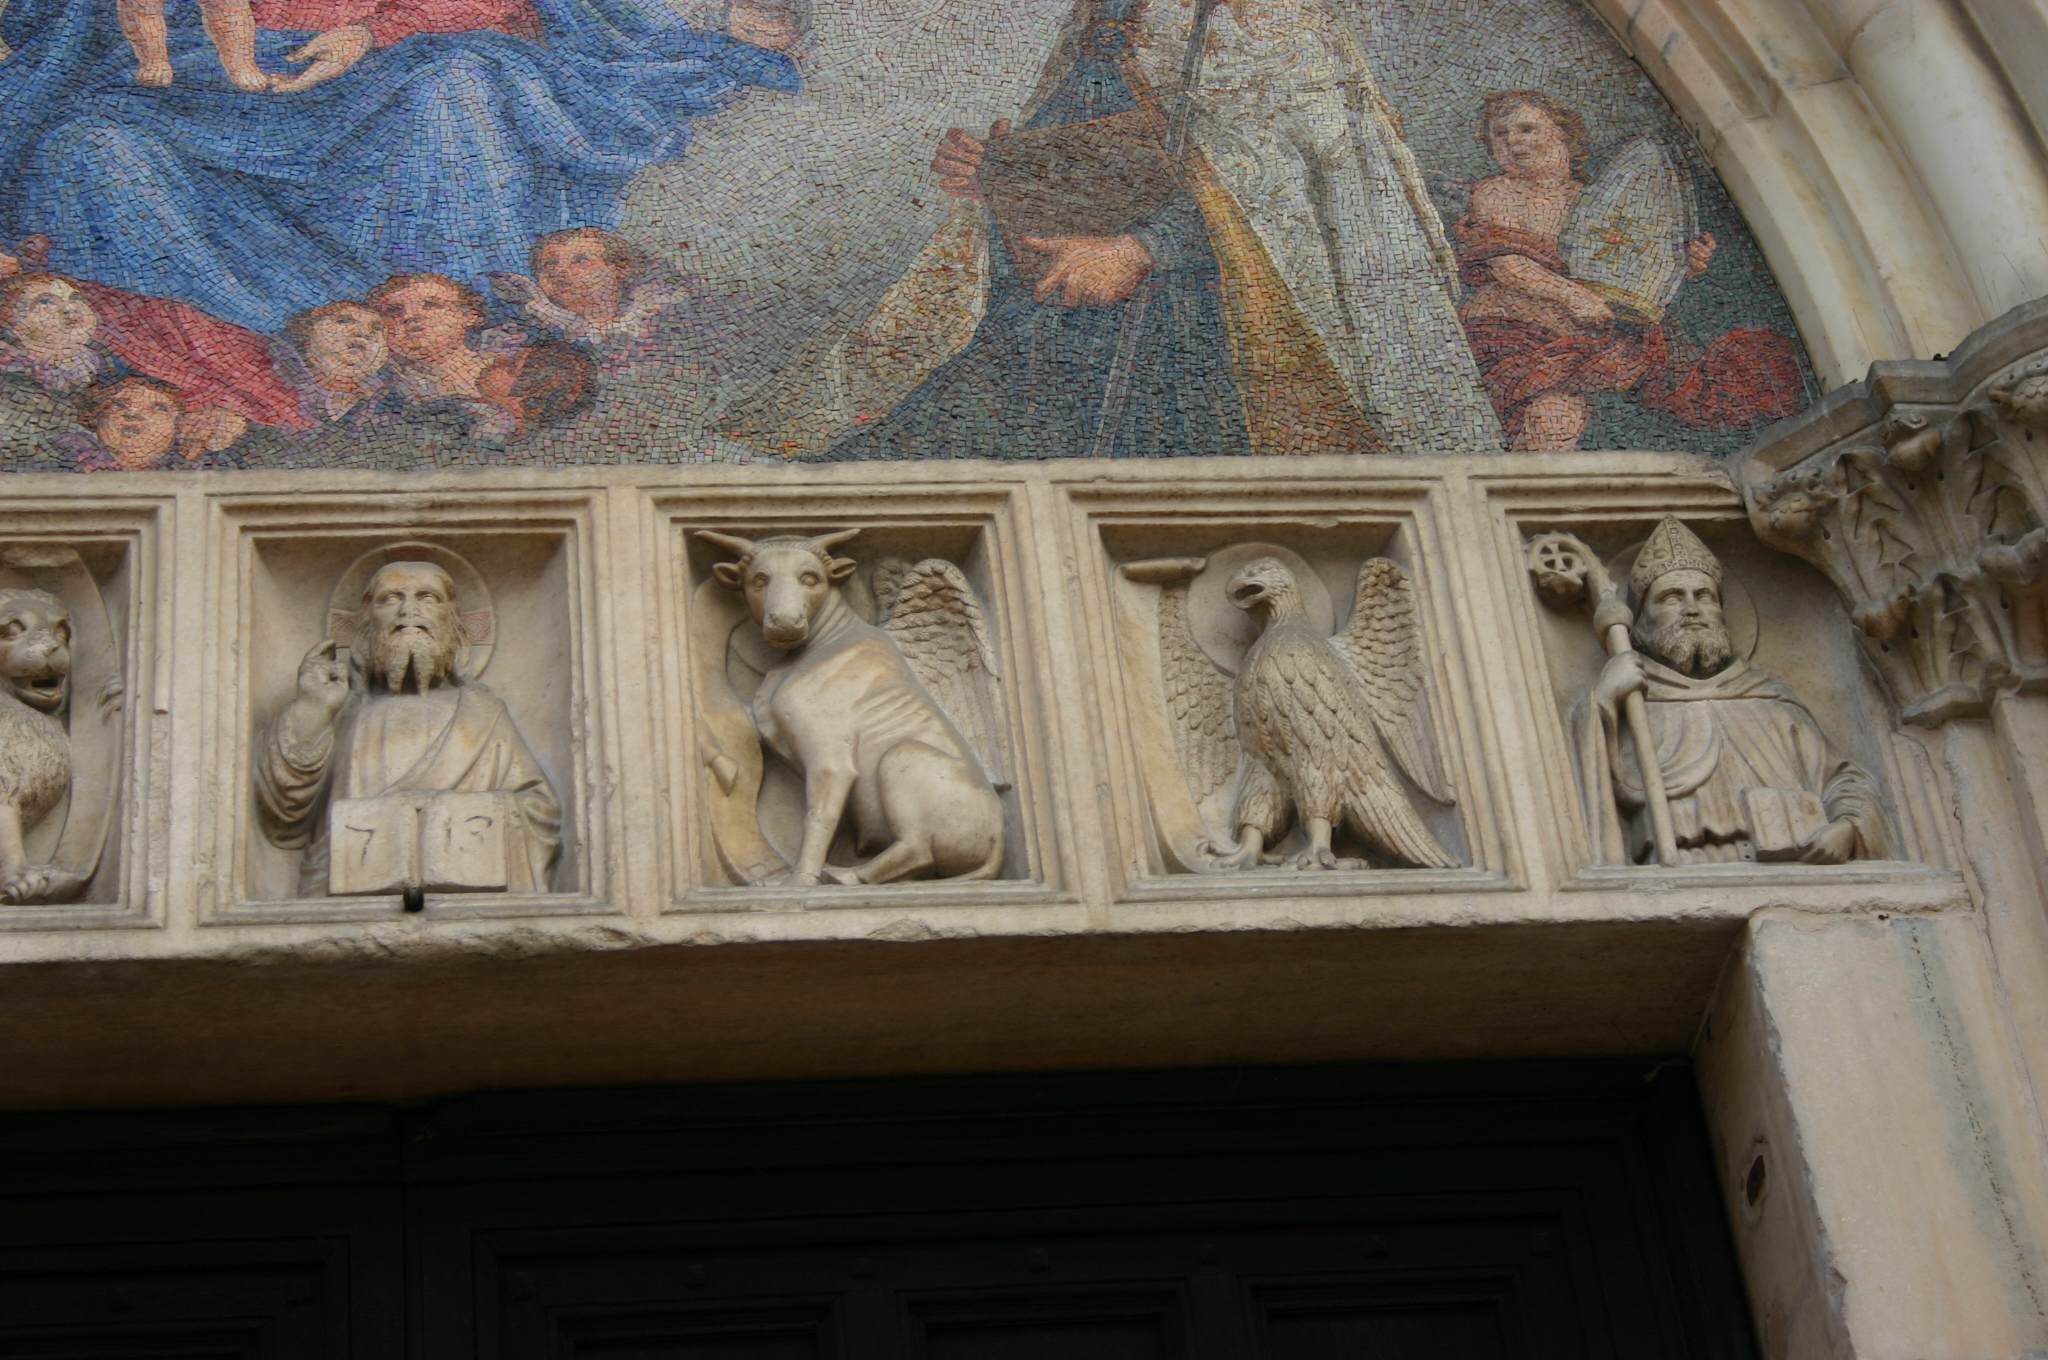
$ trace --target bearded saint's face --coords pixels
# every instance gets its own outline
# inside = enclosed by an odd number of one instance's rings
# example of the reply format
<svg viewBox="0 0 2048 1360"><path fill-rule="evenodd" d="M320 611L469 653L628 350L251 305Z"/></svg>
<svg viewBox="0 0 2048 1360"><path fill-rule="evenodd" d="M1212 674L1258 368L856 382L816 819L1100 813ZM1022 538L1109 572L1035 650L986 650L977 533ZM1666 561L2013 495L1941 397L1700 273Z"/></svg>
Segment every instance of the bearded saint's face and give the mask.
<svg viewBox="0 0 2048 1360"><path fill-rule="evenodd" d="M1637 614L1634 633L1637 646L1674 670L1694 677L1710 675L1723 668L1733 653L1725 623L1718 586L1708 573L1688 568L1665 573L1654 581Z"/></svg>
<svg viewBox="0 0 2048 1360"><path fill-rule="evenodd" d="M451 581L444 571L431 563L401 562L382 566L367 587L358 635L358 653L373 685L380 683L391 693L423 693L451 679L461 641L459 615Z"/></svg>

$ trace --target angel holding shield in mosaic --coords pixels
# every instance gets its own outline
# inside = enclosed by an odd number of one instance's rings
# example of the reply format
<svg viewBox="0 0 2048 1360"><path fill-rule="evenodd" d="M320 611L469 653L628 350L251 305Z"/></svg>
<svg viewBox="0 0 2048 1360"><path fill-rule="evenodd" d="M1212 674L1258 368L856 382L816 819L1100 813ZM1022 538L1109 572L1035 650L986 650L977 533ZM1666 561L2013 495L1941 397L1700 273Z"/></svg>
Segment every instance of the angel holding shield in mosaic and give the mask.
<svg viewBox="0 0 2048 1360"><path fill-rule="evenodd" d="M1459 313L1512 449L1534 452L1577 449L1592 423L1594 393L1629 393L1644 408L1695 429L1740 429L1792 414L1804 399L1804 380L1795 345L1788 338L1757 326L1729 330L1692 358L1682 357L1683 340L1666 323L1666 312L1685 284L1708 273L1719 244L1696 225L1692 184L1666 147L1647 136L1631 139L1590 182L1583 177L1589 150L1585 120L1576 110L1536 90L1496 91L1486 99L1478 133L1500 170L1472 187L1469 211L1454 227L1460 271L1471 291Z"/></svg>

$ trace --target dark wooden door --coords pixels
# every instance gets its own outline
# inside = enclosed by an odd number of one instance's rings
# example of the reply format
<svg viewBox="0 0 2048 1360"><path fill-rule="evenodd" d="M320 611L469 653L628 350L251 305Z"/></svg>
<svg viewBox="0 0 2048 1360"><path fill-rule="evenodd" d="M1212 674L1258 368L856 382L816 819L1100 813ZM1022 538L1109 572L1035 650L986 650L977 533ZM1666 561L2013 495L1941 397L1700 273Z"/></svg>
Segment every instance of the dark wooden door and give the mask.
<svg viewBox="0 0 2048 1360"><path fill-rule="evenodd" d="M56 1114L0 1118L0 1357L42 1360L260 1360L400 1356L404 1348L403 1200L396 1120L385 1111L227 1111L129 1116Z"/></svg>
<svg viewBox="0 0 2048 1360"><path fill-rule="evenodd" d="M207 1356L660 1360L1084 1360L1585 1357L1746 1360L1754 1354L1684 1067L1606 1064L1266 1070L496 1095L407 1110L18 1119L0 1133L11 1166L38 1151L55 1175L10 1184L0 1220L0 1357ZM92 1181L111 1156L121 1176Z"/></svg>

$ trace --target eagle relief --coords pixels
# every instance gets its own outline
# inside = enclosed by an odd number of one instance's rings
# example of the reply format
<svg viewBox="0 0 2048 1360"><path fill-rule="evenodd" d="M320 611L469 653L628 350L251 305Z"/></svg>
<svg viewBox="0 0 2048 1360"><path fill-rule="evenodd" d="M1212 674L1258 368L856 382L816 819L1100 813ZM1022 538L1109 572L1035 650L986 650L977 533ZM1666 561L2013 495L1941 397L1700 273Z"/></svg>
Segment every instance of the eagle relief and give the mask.
<svg viewBox="0 0 2048 1360"><path fill-rule="evenodd" d="M1384 557L1371 557L1358 568L1350 616L1337 626L1328 589L1312 566L1294 551L1268 544L1240 544L1208 556L1126 562L1121 574L1135 586L1156 586L1156 650L1164 732L1145 718L1136 723L1163 848L1187 872L1228 872L1272 866L1301 871L1375 868L1451 869L1462 865L1452 791L1438 755L1413 587L1403 567ZM1143 630L1125 626L1126 638L1144 646Z"/></svg>

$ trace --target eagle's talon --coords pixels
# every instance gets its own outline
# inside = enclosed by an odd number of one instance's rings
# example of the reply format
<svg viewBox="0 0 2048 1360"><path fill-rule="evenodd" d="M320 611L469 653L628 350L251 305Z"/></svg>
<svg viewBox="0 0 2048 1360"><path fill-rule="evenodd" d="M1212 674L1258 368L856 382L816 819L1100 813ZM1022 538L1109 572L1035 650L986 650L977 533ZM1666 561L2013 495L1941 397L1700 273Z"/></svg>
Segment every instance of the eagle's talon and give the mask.
<svg viewBox="0 0 2048 1360"><path fill-rule="evenodd" d="M1355 869L1363 867L1363 860L1340 857L1327 847L1313 847L1302 850L1286 860L1289 867L1297 871Z"/></svg>
<svg viewBox="0 0 2048 1360"><path fill-rule="evenodd" d="M1213 870L1241 870L1257 867L1262 858L1258 846L1249 842L1219 842L1215 838L1205 837L1201 842L1199 848Z"/></svg>

